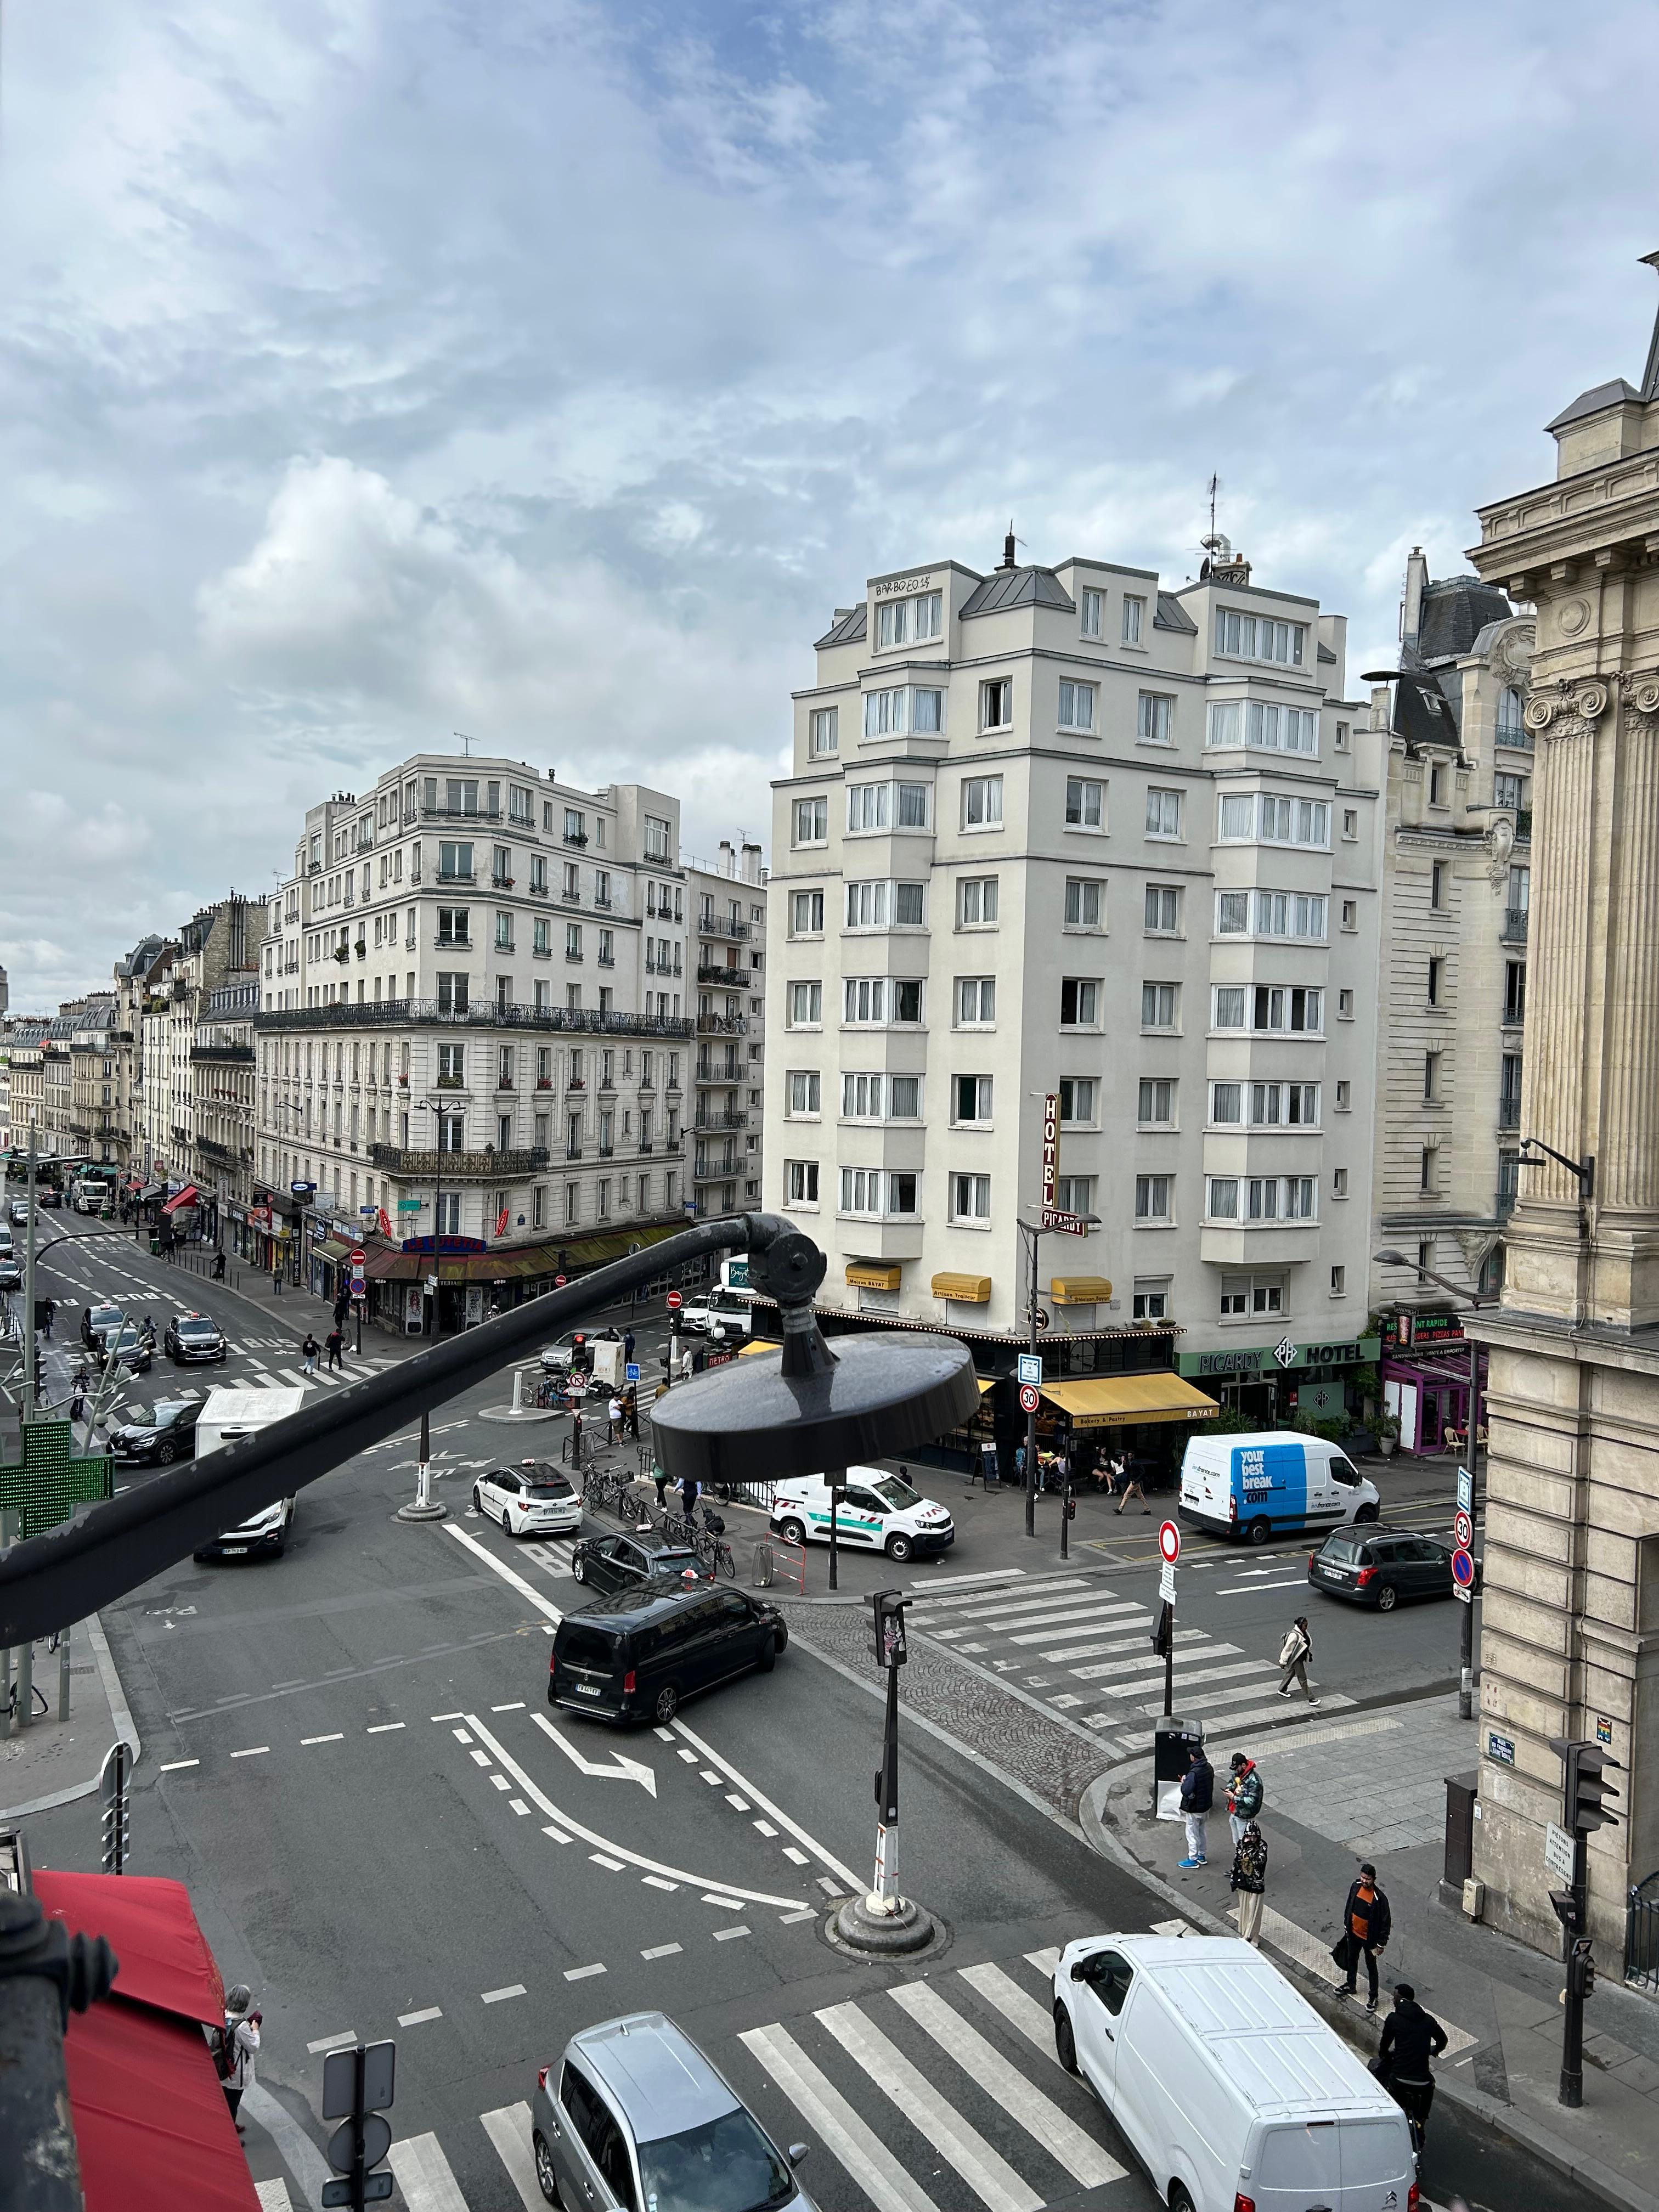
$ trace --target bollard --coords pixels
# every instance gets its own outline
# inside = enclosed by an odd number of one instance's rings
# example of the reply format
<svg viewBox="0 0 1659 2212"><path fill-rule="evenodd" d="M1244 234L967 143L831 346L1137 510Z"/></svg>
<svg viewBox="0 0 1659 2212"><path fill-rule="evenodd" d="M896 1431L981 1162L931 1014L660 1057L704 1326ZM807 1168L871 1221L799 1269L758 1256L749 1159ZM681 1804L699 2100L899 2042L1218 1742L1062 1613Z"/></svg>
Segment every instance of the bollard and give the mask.
<svg viewBox="0 0 1659 2212"><path fill-rule="evenodd" d="M71 1631L66 1626L59 1638L58 1721L66 1722L70 1717Z"/></svg>

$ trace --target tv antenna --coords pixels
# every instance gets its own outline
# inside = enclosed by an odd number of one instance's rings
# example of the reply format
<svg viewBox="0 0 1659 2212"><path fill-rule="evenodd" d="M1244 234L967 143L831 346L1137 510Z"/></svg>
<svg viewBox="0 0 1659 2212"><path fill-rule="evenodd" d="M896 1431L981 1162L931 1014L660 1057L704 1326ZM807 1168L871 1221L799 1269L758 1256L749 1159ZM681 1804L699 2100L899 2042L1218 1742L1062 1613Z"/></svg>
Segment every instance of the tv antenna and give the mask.
<svg viewBox="0 0 1659 2212"><path fill-rule="evenodd" d="M455 732L451 733L461 741L464 746L464 757L470 759L470 746L472 740L467 733Z"/></svg>

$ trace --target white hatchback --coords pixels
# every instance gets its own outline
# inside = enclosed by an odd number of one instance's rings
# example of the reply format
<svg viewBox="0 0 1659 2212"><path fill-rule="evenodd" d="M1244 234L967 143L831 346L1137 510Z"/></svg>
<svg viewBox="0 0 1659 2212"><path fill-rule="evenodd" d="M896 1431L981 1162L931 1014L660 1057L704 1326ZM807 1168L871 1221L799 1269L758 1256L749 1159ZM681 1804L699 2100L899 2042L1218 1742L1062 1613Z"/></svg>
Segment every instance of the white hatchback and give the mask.
<svg viewBox="0 0 1659 2212"><path fill-rule="evenodd" d="M481 1516L498 1521L505 1534L516 1536L573 1533L580 1529L582 1516L580 1499L564 1474L549 1462L528 1462L517 1470L497 1468L475 1480L472 1504Z"/></svg>
<svg viewBox="0 0 1659 2212"><path fill-rule="evenodd" d="M953 1545L957 1531L946 1509L923 1497L903 1480L873 1468L853 1467L846 1472L843 1498L835 1512L836 1540L851 1547L883 1552L896 1563L939 1556ZM773 1532L787 1541L830 1541L831 1498L828 1486L822 1475L792 1479L778 1484L769 1518Z"/></svg>

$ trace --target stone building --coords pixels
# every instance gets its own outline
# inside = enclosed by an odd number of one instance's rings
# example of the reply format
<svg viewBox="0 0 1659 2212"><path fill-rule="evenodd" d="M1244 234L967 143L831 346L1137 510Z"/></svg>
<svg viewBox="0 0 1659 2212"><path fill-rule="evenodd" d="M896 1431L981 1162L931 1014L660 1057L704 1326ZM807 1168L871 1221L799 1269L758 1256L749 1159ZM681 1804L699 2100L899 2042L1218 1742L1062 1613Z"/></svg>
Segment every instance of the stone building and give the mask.
<svg viewBox="0 0 1659 2212"><path fill-rule="evenodd" d="M696 950L696 1045L693 1070L690 1186L698 1218L757 1207L762 1201L768 876L758 842L722 843L716 866L684 856L689 927Z"/></svg>
<svg viewBox="0 0 1659 2212"><path fill-rule="evenodd" d="M1518 1136L1540 1165L1524 1165L1509 1228L1502 1306L1478 1324L1490 1348L1491 1425L1482 1638L1480 1804L1474 1863L1497 1923L1553 1952L1559 1942L1544 1860L1546 1823L1562 1819L1562 1767L1551 1737L1601 1741L1620 1764L1621 1819L1589 1837L1590 1920L1603 1972L1619 1971L1629 1887L1659 1870L1659 326L1639 388L1619 378L1583 392L1548 425L1557 447L1555 478L1482 507L1473 561L1482 578L1536 609L1526 720L1535 744L1526 1054Z"/></svg>

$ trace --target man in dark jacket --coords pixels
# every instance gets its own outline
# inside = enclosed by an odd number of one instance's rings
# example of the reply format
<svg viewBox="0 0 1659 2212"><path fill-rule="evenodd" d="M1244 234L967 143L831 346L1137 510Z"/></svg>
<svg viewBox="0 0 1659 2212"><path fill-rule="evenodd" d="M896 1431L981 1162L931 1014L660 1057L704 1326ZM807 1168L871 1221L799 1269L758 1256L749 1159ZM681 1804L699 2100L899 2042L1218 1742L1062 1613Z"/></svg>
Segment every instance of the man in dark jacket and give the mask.
<svg viewBox="0 0 1659 2212"><path fill-rule="evenodd" d="M1346 1982L1339 1986L1340 1993L1357 1996L1357 1979L1360 1959L1364 1957L1369 1984L1367 2010L1375 2013L1377 2003L1376 1952L1384 1948L1391 1933L1391 1910L1378 1883L1374 1864L1362 1862L1358 1876L1350 1887L1344 1914L1344 1929L1346 1939Z"/></svg>
<svg viewBox="0 0 1659 2212"><path fill-rule="evenodd" d="M1214 1778L1213 1771L1200 1745L1194 1747L1188 1772L1182 1781L1179 1803L1185 1824L1188 1855L1178 1863L1184 1870L1201 1867L1206 1863L1206 1817L1212 1805Z"/></svg>
<svg viewBox="0 0 1659 2212"><path fill-rule="evenodd" d="M1378 2063L1391 2094L1408 2116L1413 2148L1420 2153L1434 2094L1431 2060L1444 2050L1449 2038L1441 2024L1416 2002L1413 1985L1402 1982L1394 1989L1395 2008L1384 2021L1380 2041Z"/></svg>

